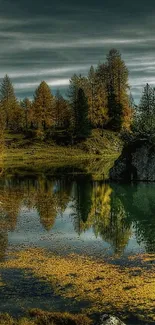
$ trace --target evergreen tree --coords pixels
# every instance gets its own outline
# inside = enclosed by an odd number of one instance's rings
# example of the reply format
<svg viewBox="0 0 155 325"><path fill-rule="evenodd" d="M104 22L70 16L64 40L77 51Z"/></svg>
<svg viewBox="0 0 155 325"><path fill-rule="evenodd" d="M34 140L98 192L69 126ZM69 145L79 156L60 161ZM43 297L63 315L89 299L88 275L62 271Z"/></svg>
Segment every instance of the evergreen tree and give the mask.
<svg viewBox="0 0 155 325"><path fill-rule="evenodd" d="M89 83L93 83L95 79L95 68L92 66L91 66L89 71L88 74L88 80L91 82Z"/></svg>
<svg viewBox="0 0 155 325"><path fill-rule="evenodd" d="M0 114L0 161L2 159L4 151L4 121L2 116Z"/></svg>
<svg viewBox="0 0 155 325"><path fill-rule="evenodd" d="M14 120L16 112L18 116L18 114L20 110L19 108L19 104L18 103L15 95L13 86L11 81L7 74L3 79L1 85L0 92L1 110L1 114L3 117L6 128L11 128L12 122L16 122Z"/></svg>
<svg viewBox="0 0 155 325"><path fill-rule="evenodd" d="M85 83L86 85L85 90L88 100L89 110L88 114L90 122L93 127L94 123L94 116L95 100L95 92L96 94L95 88L96 84L95 79L95 70L93 66L91 66L89 71L88 73L88 77L86 82Z"/></svg>
<svg viewBox="0 0 155 325"><path fill-rule="evenodd" d="M74 106L76 106L77 94L78 89L81 88L83 91L87 99L88 105L88 118L92 127L96 127L103 128L103 127L107 122L108 116L107 97L105 81L105 75L104 78L104 82L103 79L103 73L102 76L98 68L97 72L92 65L89 71L88 76L89 77L84 77L80 75L79 76L75 75L72 77L70 87L70 94L72 91L71 97L73 100L73 94L75 95L74 98Z"/></svg>
<svg viewBox="0 0 155 325"><path fill-rule="evenodd" d="M91 65L87 78L85 77L74 75L71 80L72 84L72 91L74 89L73 93L77 98L77 89L81 88L84 92L88 102L88 116L91 126L95 128L97 127L103 129L108 124L110 129L111 128L119 132L122 129L129 130L130 128L133 116L133 110L130 105L130 99L128 93L129 86L128 85L128 71L123 60L121 58L121 54L117 50L113 49L108 54L106 63L99 64L96 70ZM74 100L74 106L76 106L76 100Z"/></svg>
<svg viewBox="0 0 155 325"><path fill-rule="evenodd" d="M83 139L88 137L90 133L90 124L88 118L88 104L87 99L83 90L84 89L79 88L77 92L77 98L76 105L74 108L74 129L75 137L79 139Z"/></svg>
<svg viewBox="0 0 155 325"><path fill-rule="evenodd" d="M146 114L146 116L151 116L154 111L154 91L152 87L147 83L145 87L144 88L142 96L140 101L139 110L142 114Z"/></svg>
<svg viewBox="0 0 155 325"><path fill-rule="evenodd" d="M8 75L4 75L6 76L4 77L1 84L0 95L1 100L5 100L7 101L12 100L12 101L16 99L15 96L14 89L11 81Z"/></svg>
<svg viewBox="0 0 155 325"><path fill-rule="evenodd" d="M45 81L42 81L37 89L36 89L34 97L33 106L33 123L38 130L44 130L54 124L54 115L53 117L54 109L53 111L54 104L54 100L53 96L49 87Z"/></svg>
<svg viewBox="0 0 155 325"><path fill-rule="evenodd" d="M77 108L77 103L78 85L78 77L74 74L70 80L70 83L68 92L69 102L71 110L70 125L69 132L70 130L72 144L73 144L75 135L75 119Z"/></svg>
<svg viewBox="0 0 155 325"><path fill-rule="evenodd" d="M133 96L131 92L130 91L129 98L129 107L134 111L136 108L135 102Z"/></svg>
<svg viewBox="0 0 155 325"><path fill-rule="evenodd" d="M134 126L135 130L144 135L147 135L154 134L155 130L155 92L153 88L147 83L145 87L144 88L142 96L140 100L140 104L139 104L135 118L135 121Z"/></svg>
<svg viewBox="0 0 155 325"><path fill-rule="evenodd" d="M60 128L59 127L60 125L60 121L61 109L62 97L59 90L57 90L55 97L55 107L54 105L55 109L55 123L56 127Z"/></svg>
<svg viewBox="0 0 155 325"><path fill-rule="evenodd" d="M31 101L27 98L24 98L22 102L21 100L21 107L22 107L24 111L23 114L24 112L23 116L24 115L23 119L24 121L23 128L27 131L30 126L31 122L31 113L32 105Z"/></svg>
<svg viewBox="0 0 155 325"><path fill-rule="evenodd" d="M69 106L68 102L64 99L59 90L57 90L55 97L54 109L54 113L55 125L57 128L61 128L63 127L67 128L69 125L70 114L69 110Z"/></svg>

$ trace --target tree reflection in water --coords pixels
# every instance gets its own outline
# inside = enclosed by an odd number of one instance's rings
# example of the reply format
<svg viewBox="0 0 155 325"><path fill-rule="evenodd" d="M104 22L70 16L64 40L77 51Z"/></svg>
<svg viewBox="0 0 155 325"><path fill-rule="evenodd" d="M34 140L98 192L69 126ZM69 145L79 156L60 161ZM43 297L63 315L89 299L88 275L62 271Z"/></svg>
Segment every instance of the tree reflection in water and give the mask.
<svg viewBox="0 0 155 325"><path fill-rule="evenodd" d="M109 184L102 181L94 181L90 175L75 174L77 173L70 174L62 172L63 174L48 176L44 174L24 176L14 176L6 175L1 177L0 188L0 260L4 257L8 239L8 232L15 230L18 217L24 207L30 210L34 208L37 212L44 230L48 231L52 229L55 223L57 216L62 216L69 204L71 205L70 220L73 223L75 232L79 235L91 229L95 235L111 245L115 254L121 255L127 246L134 229L137 241L140 245L142 242L147 252L155 252L155 184L132 184L128 185L116 184Z"/></svg>

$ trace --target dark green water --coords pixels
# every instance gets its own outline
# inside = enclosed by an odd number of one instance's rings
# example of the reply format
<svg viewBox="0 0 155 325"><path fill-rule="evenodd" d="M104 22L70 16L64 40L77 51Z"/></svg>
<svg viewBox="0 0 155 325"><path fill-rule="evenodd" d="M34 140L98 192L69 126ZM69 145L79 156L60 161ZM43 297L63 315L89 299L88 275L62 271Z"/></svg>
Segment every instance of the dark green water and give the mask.
<svg viewBox="0 0 155 325"><path fill-rule="evenodd" d="M8 251L23 249L31 247L40 247L59 255L67 255L71 253L75 253L88 255L97 258L109 257L114 256L115 262L120 264L127 263L128 256L145 252L150 253L155 253L155 184L148 184L144 183L123 185L107 183L93 180L91 175L84 175L77 171L73 173L68 169L61 171L27 175L23 176L19 173L15 175L9 174L1 177L0 182L0 259L3 263L7 258ZM0 312L9 312L15 315L20 315L28 308L36 307L48 310L52 309L64 311L66 310L75 311L79 311L82 306L78 304L72 308L70 300L65 300L60 296L52 295L48 283L40 284L40 282L32 276L29 280L25 279L24 274L21 270L8 269L1 272L2 281L6 283L6 287L0 287ZM86 301L83 304L87 305Z"/></svg>

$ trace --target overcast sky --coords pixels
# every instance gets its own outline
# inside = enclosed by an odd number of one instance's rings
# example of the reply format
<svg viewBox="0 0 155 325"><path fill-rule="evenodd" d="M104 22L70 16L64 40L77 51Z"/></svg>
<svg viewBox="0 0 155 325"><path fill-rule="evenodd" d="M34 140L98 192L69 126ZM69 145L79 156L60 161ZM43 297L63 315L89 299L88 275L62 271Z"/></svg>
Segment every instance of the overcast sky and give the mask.
<svg viewBox="0 0 155 325"><path fill-rule="evenodd" d="M137 101L142 91L142 87L146 82L155 85L155 0L110 0L58 0L54 1L50 0L0 0L0 79L7 73L12 79L18 97L33 96L33 92L42 79L47 81L54 93L58 87L64 94L70 79L73 73L81 73L85 75L91 65L96 65L100 62L103 62L108 51L114 47L120 50L130 72L130 80L131 90L135 99Z"/></svg>

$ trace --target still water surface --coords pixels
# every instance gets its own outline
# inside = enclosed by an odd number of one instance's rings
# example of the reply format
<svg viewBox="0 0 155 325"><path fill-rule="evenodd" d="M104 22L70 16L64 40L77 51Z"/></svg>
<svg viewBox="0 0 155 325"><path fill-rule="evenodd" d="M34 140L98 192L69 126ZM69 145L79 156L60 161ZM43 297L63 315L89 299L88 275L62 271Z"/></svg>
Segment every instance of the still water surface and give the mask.
<svg viewBox="0 0 155 325"><path fill-rule="evenodd" d="M23 176L19 173L15 175L5 175L0 180L0 260L2 264L11 258L10 253L23 250L42 248L49 254L65 257L73 253L82 256L87 256L100 260L113 258L113 264L125 265L131 256L147 253L151 254L155 253L155 184L140 183L136 184L112 184L93 180L91 176L80 173L68 173L67 169L56 173L52 171L47 174L43 173ZM36 307L48 310L78 311L90 304L88 300L72 305L71 300L51 291L48 281L41 282L29 272L29 278L25 277L23 270L15 267L10 268L2 266L1 270L0 303L0 312L9 312L15 315L19 315L29 308ZM27 269L31 269L31 265L27 265Z"/></svg>

